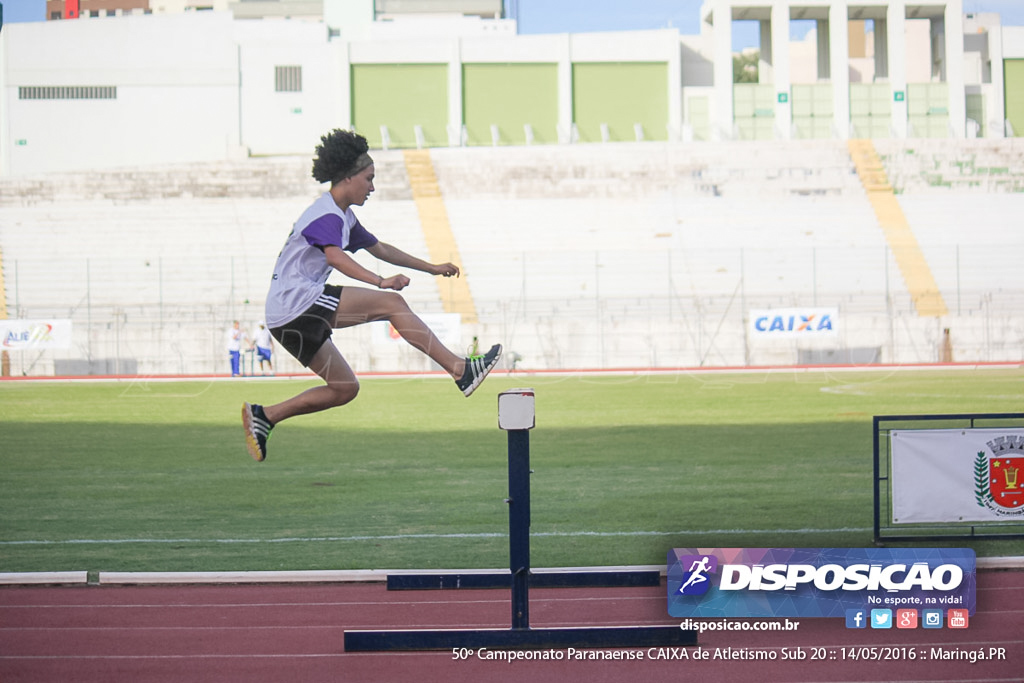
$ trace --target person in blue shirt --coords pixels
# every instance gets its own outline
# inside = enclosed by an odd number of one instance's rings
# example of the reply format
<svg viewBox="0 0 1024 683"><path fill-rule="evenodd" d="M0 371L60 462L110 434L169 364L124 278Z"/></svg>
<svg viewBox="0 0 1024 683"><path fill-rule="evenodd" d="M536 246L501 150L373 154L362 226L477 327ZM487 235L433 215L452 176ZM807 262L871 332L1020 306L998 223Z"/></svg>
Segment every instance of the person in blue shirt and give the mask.
<svg viewBox="0 0 1024 683"><path fill-rule="evenodd" d="M273 375L272 350L272 336L269 330L267 329L264 321L259 321L258 327L255 331L252 346L256 353L256 357L259 363L261 373L266 375L267 367Z"/></svg>

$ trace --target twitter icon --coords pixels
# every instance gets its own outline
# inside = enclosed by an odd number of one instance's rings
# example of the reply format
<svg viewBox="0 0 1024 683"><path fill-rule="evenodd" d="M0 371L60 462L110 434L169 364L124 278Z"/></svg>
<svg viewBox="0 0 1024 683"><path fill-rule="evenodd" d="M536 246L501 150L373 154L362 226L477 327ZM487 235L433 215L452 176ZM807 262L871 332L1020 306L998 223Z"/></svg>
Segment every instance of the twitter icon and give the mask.
<svg viewBox="0 0 1024 683"><path fill-rule="evenodd" d="M892 629L892 611L889 609L871 609L871 627L877 629Z"/></svg>

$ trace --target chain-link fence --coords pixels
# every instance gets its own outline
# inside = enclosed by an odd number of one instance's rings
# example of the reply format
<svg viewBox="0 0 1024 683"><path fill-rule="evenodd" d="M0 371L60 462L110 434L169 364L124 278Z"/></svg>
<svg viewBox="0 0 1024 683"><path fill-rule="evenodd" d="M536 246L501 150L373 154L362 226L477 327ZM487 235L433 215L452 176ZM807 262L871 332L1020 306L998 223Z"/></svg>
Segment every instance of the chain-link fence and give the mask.
<svg viewBox="0 0 1024 683"><path fill-rule="evenodd" d="M506 345L506 365L525 370L709 367L866 363L1001 362L1021 360L1024 350L1024 293L1014 267L1024 256L1024 245L993 247L951 245L924 249L947 313L920 315L912 289L920 274L902 273L897 255L887 248L672 249L639 251L481 252L462 254L479 322L462 324L459 352L477 335L482 346L498 341ZM201 273L191 264L145 264L155 276L140 277L137 266L118 268L116 261L89 264L87 278L66 272L58 283L28 276L22 263L6 263L8 317L20 320L70 320L72 332L65 349L6 344L6 371L12 375L159 374L220 374L229 372L226 333L236 319L250 339L263 314L264 290L248 283L259 280L228 256ZM335 339L357 371L402 372L432 370L430 361L396 338L383 322L337 332ZM404 293L414 310L426 317L445 312L435 284L419 279ZM284 353L275 353L276 373L300 372L302 368ZM260 374L260 368L243 346L243 372Z"/></svg>

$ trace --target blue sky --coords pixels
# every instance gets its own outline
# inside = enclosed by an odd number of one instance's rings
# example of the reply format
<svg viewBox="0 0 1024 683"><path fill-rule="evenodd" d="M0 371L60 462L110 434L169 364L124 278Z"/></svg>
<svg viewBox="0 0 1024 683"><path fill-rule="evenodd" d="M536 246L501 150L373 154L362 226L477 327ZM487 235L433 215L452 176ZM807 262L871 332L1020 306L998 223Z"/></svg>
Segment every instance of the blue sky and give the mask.
<svg viewBox="0 0 1024 683"><path fill-rule="evenodd" d="M684 34L699 34L699 9L703 0L549 0L506 0L506 5L518 8L519 30L523 34L582 32L634 29L648 29L674 27ZM963 0L964 12L999 12L1004 25L1024 26L1024 0ZM1 0L5 22L41 21L45 19L45 0Z"/></svg>
<svg viewBox="0 0 1024 683"><path fill-rule="evenodd" d="M0 2L3 6L3 19L5 23L10 23L30 21L41 21L45 19L45 0L0 0Z"/></svg>
<svg viewBox="0 0 1024 683"><path fill-rule="evenodd" d="M628 2L621 0L511 0L506 0L506 6L518 5L519 33L557 33L631 29L678 28L682 34L699 34L699 10L703 0L635 0ZM962 0L965 13L994 12L1001 14L1003 25L1024 26L1024 0Z"/></svg>

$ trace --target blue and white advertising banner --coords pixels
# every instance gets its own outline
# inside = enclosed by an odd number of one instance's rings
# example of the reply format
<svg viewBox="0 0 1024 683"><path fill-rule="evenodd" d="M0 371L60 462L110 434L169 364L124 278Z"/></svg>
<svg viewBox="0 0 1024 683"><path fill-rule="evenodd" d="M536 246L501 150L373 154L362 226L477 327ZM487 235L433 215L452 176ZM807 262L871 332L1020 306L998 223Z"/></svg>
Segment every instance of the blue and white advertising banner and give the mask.
<svg viewBox="0 0 1024 683"><path fill-rule="evenodd" d="M36 349L70 348L72 344L72 321L68 319L34 320L4 319L0 321L0 350L13 351Z"/></svg>
<svg viewBox="0 0 1024 683"><path fill-rule="evenodd" d="M892 478L892 523L1003 521L1024 521L1024 479L1020 476L1024 468L1024 428L981 429L911 430L894 430L890 433Z"/></svg>
<svg viewBox="0 0 1024 683"><path fill-rule="evenodd" d="M973 550L957 548L686 548L671 550L668 555L668 612L671 617L846 617L848 611L893 610L900 608L962 610L974 615L976 598L976 558Z"/></svg>
<svg viewBox="0 0 1024 683"><path fill-rule="evenodd" d="M751 309L748 314L749 322L749 331L751 338L764 340L773 339L814 339L834 336L838 331L838 308L791 308L769 309Z"/></svg>

